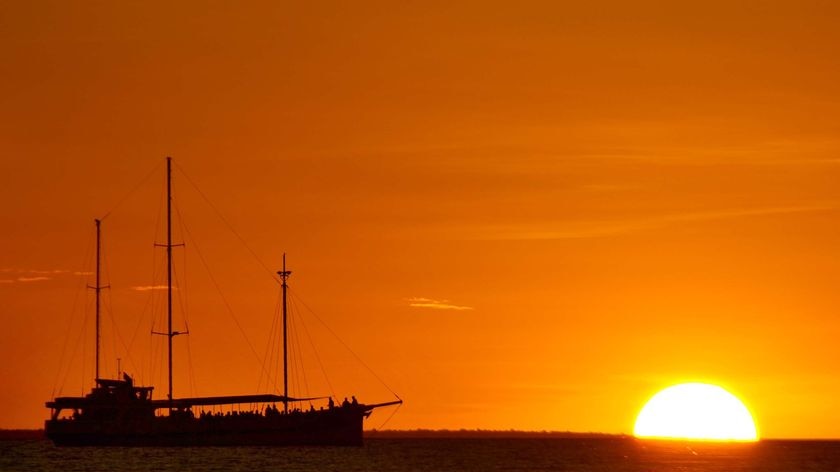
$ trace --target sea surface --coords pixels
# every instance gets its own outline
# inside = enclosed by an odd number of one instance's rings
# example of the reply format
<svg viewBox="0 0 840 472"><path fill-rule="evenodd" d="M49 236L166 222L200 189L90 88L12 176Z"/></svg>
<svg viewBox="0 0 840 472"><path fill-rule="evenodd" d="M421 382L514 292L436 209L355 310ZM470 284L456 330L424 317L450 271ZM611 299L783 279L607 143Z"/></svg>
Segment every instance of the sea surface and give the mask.
<svg viewBox="0 0 840 472"><path fill-rule="evenodd" d="M715 444L641 441L631 438L569 439L565 438L403 439L367 439L362 448L280 447L202 448L57 448L45 440L0 440L0 470L21 471L269 471L287 472L300 471L597 471L680 471L727 472L750 471L783 472L806 471L840 471L840 441L763 441L751 444Z"/></svg>

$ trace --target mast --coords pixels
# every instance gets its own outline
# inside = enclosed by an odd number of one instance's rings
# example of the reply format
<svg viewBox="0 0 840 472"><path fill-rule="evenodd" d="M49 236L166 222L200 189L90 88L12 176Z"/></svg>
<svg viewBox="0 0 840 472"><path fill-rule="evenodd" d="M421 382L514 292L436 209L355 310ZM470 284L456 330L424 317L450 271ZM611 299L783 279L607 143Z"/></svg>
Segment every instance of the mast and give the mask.
<svg viewBox="0 0 840 472"><path fill-rule="evenodd" d="M282 311L283 333L283 361L284 397L283 401L284 405L284 412L288 413L288 363L287 340L287 280L292 273L286 269L286 255L284 252L283 257L283 270L277 273L281 277L282 283Z"/></svg>
<svg viewBox="0 0 840 472"><path fill-rule="evenodd" d="M98 381L100 377L100 346L101 342L100 301L100 293L103 288L109 288L109 285L101 285L101 219L95 219L96 233L96 252L95 285L86 287L95 291L95 374L94 381Z"/></svg>
<svg viewBox="0 0 840 472"><path fill-rule="evenodd" d="M172 201L171 182L172 178L171 165L172 157L166 157L166 196L167 206L167 239L166 244L156 244L154 246L165 247L167 251L167 328L166 332L162 332L152 331L153 334L167 336L168 354L168 391L169 409L171 413L173 406L173 358L172 341L175 336L185 334L189 334L189 331L172 331L172 315L173 301L172 303L173 288L172 284L173 280L172 253L173 247L185 245L183 243L175 244L172 243Z"/></svg>
<svg viewBox="0 0 840 472"><path fill-rule="evenodd" d="M168 349L168 391L169 407L170 413L172 408L173 392L173 384L172 367L173 363L172 352L172 342L173 338L172 325L172 231L171 204L172 200L171 195L171 157L167 157L167 178L166 182L167 192L167 242L166 246L167 254L167 327Z"/></svg>
<svg viewBox="0 0 840 472"><path fill-rule="evenodd" d="M95 380L99 380L100 374L100 293L102 288L100 284L101 250L101 219L95 219L96 231L96 258L95 281L95 331L96 344L95 347Z"/></svg>

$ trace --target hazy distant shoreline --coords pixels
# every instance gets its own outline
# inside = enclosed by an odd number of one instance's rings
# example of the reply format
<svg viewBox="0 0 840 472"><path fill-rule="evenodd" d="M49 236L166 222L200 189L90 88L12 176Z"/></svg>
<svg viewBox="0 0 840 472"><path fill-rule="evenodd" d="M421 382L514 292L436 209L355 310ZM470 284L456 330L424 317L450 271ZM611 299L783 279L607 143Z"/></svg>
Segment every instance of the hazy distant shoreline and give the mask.
<svg viewBox="0 0 840 472"><path fill-rule="evenodd" d="M415 430L369 430L364 432L365 438L405 438L409 439L442 438L614 438L627 437L626 435L595 433L590 432L586 433L551 431L488 430L472 430L466 429L450 430L413 429ZM45 439L44 429L0 429L0 440L34 440Z"/></svg>
<svg viewBox="0 0 840 472"><path fill-rule="evenodd" d="M588 432L548 431L497 430L466 429L450 430L413 429L415 430L371 430L363 432L366 438L492 438L615 438L628 437L625 435Z"/></svg>
<svg viewBox="0 0 840 472"><path fill-rule="evenodd" d="M42 429L0 429L0 440L26 440L45 439L44 430Z"/></svg>
<svg viewBox="0 0 840 472"><path fill-rule="evenodd" d="M414 430L364 430L364 437L371 439L434 439L459 438L470 439L493 438L507 439L520 438L554 438L587 439L632 438L633 436L626 434L615 434L588 432L548 431L498 430L464 429L452 430L412 429ZM7 440L41 440L46 439L43 429L0 429L0 441ZM763 438L762 441L827 442L833 442L840 441L840 439L821 438L815 439L795 439Z"/></svg>

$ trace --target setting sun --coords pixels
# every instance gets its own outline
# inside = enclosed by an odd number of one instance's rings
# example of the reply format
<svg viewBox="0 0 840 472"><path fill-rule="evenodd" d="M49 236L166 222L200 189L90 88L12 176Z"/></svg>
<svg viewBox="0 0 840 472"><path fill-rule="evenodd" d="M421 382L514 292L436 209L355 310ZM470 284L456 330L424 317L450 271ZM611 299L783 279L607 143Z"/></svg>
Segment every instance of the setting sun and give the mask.
<svg viewBox="0 0 840 472"><path fill-rule="evenodd" d="M755 441L758 437L753 419L749 411L739 399L719 386L701 383L686 383L667 388L654 395L645 405L637 417L634 432L636 437L653 438L727 441Z"/></svg>

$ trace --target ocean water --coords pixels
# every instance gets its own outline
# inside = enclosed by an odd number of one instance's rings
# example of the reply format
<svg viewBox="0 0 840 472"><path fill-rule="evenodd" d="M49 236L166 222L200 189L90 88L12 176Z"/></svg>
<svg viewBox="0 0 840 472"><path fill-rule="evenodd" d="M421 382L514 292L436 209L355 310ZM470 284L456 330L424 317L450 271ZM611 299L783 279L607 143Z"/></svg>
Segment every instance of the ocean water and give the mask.
<svg viewBox="0 0 840 472"><path fill-rule="evenodd" d="M840 471L840 441L763 441L752 444L704 444L673 442L664 443L641 441L630 438L569 439L564 438L468 439L392 439L376 438L367 440L362 448L282 448L260 447L225 448L55 448L48 440L0 441L0 470L19 471L273 471L283 472L340 471L554 471L712 472L760 471L765 472Z"/></svg>

